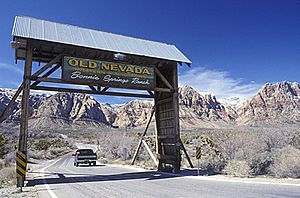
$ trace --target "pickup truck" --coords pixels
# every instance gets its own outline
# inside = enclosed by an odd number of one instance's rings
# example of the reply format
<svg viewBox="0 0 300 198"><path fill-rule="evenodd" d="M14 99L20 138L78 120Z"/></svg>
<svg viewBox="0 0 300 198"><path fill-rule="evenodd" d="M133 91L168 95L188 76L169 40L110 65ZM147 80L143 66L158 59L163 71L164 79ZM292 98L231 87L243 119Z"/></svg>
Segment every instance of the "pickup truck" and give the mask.
<svg viewBox="0 0 300 198"><path fill-rule="evenodd" d="M96 164L97 155L96 154L92 149L78 149L75 153L74 155L73 153L74 159L74 166L79 166L79 164L86 164L95 166Z"/></svg>

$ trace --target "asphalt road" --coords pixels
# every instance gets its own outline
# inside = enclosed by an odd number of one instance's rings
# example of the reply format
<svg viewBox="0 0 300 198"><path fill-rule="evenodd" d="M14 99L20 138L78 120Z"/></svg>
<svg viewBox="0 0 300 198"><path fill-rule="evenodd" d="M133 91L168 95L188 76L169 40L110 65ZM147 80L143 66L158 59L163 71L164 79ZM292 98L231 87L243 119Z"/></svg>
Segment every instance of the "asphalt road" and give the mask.
<svg viewBox="0 0 300 198"><path fill-rule="evenodd" d="M188 177L180 175L166 174L153 171L147 171L131 168L112 166L99 165L92 167L85 166L77 167L73 167L73 157L69 155L35 172L36 176L34 180L28 182L30 186L35 185L37 189L39 197L44 198L49 197L53 198L102 197L161 197L165 198L170 197L236 197L287 197L300 197L300 186L273 184L247 183L237 183L222 181L215 181L199 179L195 177Z"/></svg>

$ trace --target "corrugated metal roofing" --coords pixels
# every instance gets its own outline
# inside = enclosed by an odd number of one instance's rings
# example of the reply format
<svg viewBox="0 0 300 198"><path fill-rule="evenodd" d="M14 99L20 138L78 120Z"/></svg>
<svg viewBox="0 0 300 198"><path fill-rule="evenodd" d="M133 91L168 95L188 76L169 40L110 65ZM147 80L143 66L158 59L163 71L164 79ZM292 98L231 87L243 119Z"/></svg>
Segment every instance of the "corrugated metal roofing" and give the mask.
<svg viewBox="0 0 300 198"><path fill-rule="evenodd" d="M104 50L129 54L138 55L169 60L191 64L191 61L186 57L173 45L130 37L106 32L89 29L76 26L52 22L24 16L16 16L15 19L12 34L14 36L41 40L54 42L68 44L85 47Z"/></svg>

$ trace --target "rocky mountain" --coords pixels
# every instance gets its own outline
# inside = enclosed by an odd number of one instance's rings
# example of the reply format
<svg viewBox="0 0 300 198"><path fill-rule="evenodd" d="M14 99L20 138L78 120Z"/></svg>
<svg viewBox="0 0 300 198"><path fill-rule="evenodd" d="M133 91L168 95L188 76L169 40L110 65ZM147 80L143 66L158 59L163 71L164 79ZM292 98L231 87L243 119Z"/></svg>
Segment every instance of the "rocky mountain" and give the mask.
<svg viewBox="0 0 300 198"><path fill-rule="evenodd" d="M300 121L300 86L297 82L292 83L288 82L281 82L274 84L268 83L263 86L254 97L247 101L242 107L238 109L238 115L237 122L245 124L246 123L253 123L278 122L295 122Z"/></svg>
<svg viewBox="0 0 300 198"><path fill-rule="evenodd" d="M82 94L64 93L58 93L51 96L41 102L38 108L34 109L34 110L31 116L31 121L36 125L45 126L49 123L72 124L95 124L100 123L109 124L102 110L102 106L92 97L87 95Z"/></svg>
<svg viewBox="0 0 300 198"><path fill-rule="evenodd" d="M125 127L123 126L135 127L140 126L146 124L151 114L151 110L153 105L153 101L139 100L133 100L121 106L119 106L115 108L116 118L113 123L114 127L115 126Z"/></svg>
<svg viewBox="0 0 300 198"><path fill-rule="evenodd" d="M36 109L38 109L42 101L46 100L47 96L44 94L31 94L29 97L29 111L30 117ZM14 95L16 91L12 89L0 89L0 112L2 113ZM21 94L14 103L13 106L12 110L9 112L8 119L9 120L15 121L19 121L20 120L21 112Z"/></svg>
<svg viewBox="0 0 300 198"><path fill-rule="evenodd" d="M223 105L216 100L215 96L209 93L201 94L189 86L185 86L179 89L179 116L181 123L182 127L198 127L196 126L214 127L225 124L234 120L236 115L235 112L228 113ZM151 113L151 109L154 103L151 101L134 100L129 102L125 104L114 108L114 111L117 115L114 121L112 122L114 126L118 126L122 127L126 126L133 127L140 126L146 124L149 119Z"/></svg>
<svg viewBox="0 0 300 198"><path fill-rule="evenodd" d="M217 127L226 126L234 124L245 124L275 122L295 122L300 121L300 87L298 83L293 83L283 82L274 84L268 83L261 88L256 95L241 106L239 99L232 99L232 106L228 103L221 104L212 93L200 93L188 85L179 89L179 114L182 127ZM31 94L30 99L30 126L39 127L62 125L96 125L103 124L115 127L136 127L145 125L149 118L153 102L144 100L134 100L122 105L101 104L92 97L84 94L58 93L51 96L35 94ZM0 112L2 112L12 97L15 91L10 89L0 89ZM21 108L21 96L15 101L13 109L10 113L8 120L18 122L20 118ZM240 107L234 106L238 102Z"/></svg>
<svg viewBox="0 0 300 198"><path fill-rule="evenodd" d="M179 91L179 99L180 119L182 125L191 126L200 126L198 125L207 126L216 126L222 124L228 123L235 120L237 114L233 111L228 111L222 104L218 102L215 96L210 93L201 94L188 85L180 88Z"/></svg>

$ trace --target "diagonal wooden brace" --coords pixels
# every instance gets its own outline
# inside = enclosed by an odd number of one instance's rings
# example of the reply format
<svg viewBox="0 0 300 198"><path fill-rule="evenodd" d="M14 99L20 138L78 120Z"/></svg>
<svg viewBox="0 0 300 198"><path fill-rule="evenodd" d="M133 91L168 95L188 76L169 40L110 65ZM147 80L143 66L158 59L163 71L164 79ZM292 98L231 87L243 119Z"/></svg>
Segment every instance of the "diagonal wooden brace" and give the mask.
<svg viewBox="0 0 300 198"><path fill-rule="evenodd" d="M22 83L19 87L12 99L11 99L9 103L5 109L2 113L0 119L0 123L2 123L7 118L8 114L12 107L15 101L20 94L23 90L24 86L24 83ZM60 54L57 56L49 62L39 70L32 75L32 76L37 77L49 68L54 64L60 61L63 55L64 54Z"/></svg>
<svg viewBox="0 0 300 198"><path fill-rule="evenodd" d="M136 159L141 146L144 140L143 139L146 134L147 131L149 127L155 111L155 106L153 106L150 118L147 124L143 134L142 135L136 150L134 154L133 158L131 162L131 166L132 164L133 166ZM155 162L156 164L156 159Z"/></svg>
<svg viewBox="0 0 300 198"><path fill-rule="evenodd" d="M169 89L173 90L174 88L173 87L169 82L157 68L156 67L154 68L155 72L159 78L160 78Z"/></svg>

